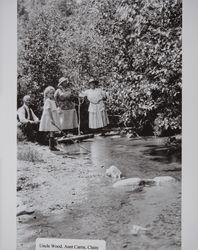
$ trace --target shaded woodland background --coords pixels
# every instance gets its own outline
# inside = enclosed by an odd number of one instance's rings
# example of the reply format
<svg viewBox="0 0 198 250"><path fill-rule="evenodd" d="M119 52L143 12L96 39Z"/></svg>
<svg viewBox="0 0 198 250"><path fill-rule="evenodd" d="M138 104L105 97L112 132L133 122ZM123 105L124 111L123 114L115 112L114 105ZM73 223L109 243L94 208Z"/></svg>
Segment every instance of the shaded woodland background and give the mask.
<svg viewBox="0 0 198 250"><path fill-rule="evenodd" d="M153 0L88 0L18 0L18 77L17 81L18 89L18 106L21 105L22 95L31 94L33 98L33 107L36 114L40 117L43 104L43 92L46 86L51 85L56 87L59 78L63 76L68 77L73 84L76 93L85 88L90 77L96 77L104 88L109 92L110 96L106 104L111 121L114 126L132 126L135 131L142 135L171 135L181 132L182 64L182 3L178 0L174 1L170 0L157 1Z"/></svg>

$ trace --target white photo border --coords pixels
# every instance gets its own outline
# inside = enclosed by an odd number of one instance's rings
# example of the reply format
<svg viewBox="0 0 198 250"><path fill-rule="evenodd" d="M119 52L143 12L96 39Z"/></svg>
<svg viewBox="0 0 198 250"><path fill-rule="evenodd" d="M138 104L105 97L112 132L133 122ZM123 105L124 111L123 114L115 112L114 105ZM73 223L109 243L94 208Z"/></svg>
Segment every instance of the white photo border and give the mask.
<svg viewBox="0 0 198 250"><path fill-rule="evenodd" d="M5 250L12 250L16 249L16 149L16 100L17 86L16 82L17 76L17 0L1 0L0 5L0 96L1 117L0 122L0 249ZM183 117L183 154L182 163L183 167L182 174L182 250L196 250L198 247L197 239L198 231L198 197L197 193L198 189L198 180L197 182L198 172L197 146L198 138L198 100L197 96L198 90L198 31L197 27L198 21L198 0L185 0L183 3L183 105L182 113Z"/></svg>

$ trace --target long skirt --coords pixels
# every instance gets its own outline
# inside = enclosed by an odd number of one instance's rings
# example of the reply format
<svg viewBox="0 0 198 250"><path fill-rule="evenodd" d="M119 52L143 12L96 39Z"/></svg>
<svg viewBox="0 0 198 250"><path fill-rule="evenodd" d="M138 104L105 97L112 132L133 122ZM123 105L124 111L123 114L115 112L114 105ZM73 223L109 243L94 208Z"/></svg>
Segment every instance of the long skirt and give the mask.
<svg viewBox="0 0 198 250"><path fill-rule="evenodd" d="M93 112L89 112L89 128L95 129L100 128L102 128L108 125L109 123L109 121L107 113L104 109L103 111Z"/></svg>
<svg viewBox="0 0 198 250"><path fill-rule="evenodd" d="M60 116L60 122L61 128L62 130L73 129L78 127L78 122L77 113L75 109L70 109L72 110L61 110L59 114Z"/></svg>

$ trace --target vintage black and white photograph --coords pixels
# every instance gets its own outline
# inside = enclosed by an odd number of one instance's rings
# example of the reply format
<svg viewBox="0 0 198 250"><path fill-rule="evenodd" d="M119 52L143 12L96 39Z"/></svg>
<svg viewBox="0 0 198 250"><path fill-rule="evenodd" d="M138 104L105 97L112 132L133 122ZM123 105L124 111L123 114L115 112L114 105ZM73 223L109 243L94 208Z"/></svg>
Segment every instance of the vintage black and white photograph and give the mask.
<svg viewBox="0 0 198 250"><path fill-rule="evenodd" d="M98 240L105 240L107 250L181 250L181 191L182 169L181 165L182 121L182 0L18 0L17 5L17 163L17 250L35 250L36 238L48 238Z"/></svg>

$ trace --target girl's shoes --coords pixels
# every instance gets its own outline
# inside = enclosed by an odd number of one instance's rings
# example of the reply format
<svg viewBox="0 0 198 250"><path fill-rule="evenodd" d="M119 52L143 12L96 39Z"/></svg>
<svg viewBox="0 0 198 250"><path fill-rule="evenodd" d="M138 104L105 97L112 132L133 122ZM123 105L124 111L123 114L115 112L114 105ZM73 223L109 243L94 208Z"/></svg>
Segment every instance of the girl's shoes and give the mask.
<svg viewBox="0 0 198 250"><path fill-rule="evenodd" d="M54 146L55 147L51 147L50 150L53 151L61 151L59 149Z"/></svg>
<svg viewBox="0 0 198 250"><path fill-rule="evenodd" d="M55 142L54 138L49 138L49 149L52 151L61 151L59 149L55 147Z"/></svg>

